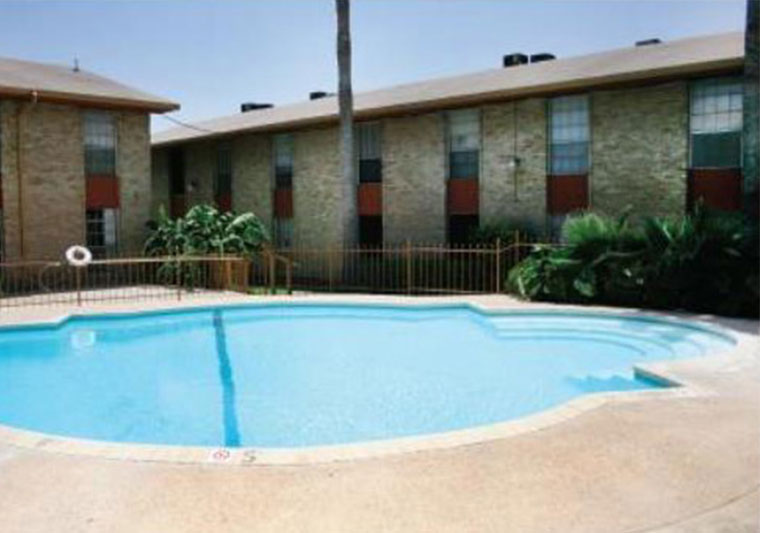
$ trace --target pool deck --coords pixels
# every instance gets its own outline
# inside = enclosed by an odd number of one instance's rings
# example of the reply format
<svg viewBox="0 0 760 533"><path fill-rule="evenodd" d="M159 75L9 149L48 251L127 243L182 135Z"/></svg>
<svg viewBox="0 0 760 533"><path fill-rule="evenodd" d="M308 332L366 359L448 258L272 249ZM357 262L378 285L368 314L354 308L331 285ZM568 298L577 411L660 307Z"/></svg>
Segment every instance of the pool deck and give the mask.
<svg viewBox="0 0 760 533"><path fill-rule="evenodd" d="M757 532L760 528L760 345L757 321L662 314L698 320L730 329L741 342L730 354L655 365L654 371L685 383L687 394L650 395L635 393L611 397L545 423L531 422L528 427L475 441L452 440L449 446L384 449L374 457L343 456L283 464L257 460L247 464L222 464L212 461L188 463L108 458L108 453L64 453L61 447L34 439L27 445L0 432L0 531L5 532L370 532L555 532L646 533ZM413 298L354 295L299 295L292 297L244 297L230 294L199 296L181 302L159 301L93 305L82 308L59 306L0 309L0 325L54 320L76 312L126 311L151 308L265 301L428 303L469 302L486 309L569 308L519 302L505 296Z"/></svg>

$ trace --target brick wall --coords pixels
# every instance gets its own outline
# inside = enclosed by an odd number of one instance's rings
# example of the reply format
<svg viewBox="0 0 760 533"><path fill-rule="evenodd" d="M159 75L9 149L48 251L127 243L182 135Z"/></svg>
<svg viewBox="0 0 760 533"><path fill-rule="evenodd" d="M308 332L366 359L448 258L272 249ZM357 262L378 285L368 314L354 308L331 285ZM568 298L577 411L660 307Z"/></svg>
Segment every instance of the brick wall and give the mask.
<svg viewBox="0 0 760 533"><path fill-rule="evenodd" d="M147 233L145 224L151 217L151 172L149 118L146 113L123 112L118 114L117 149L116 172L119 179L120 193L120 249L124 252L134 253L142 250Z"/></svg>
<svg viewBox="0 0 760 533"><path fill-rule="evenodd" d="M482 107L482 149L480 187L480 205L481 225L503 222L521 227L527 226L538 232L543 232L546 219L546 175L547 139L546 104L545 99L536 98L514 102ZM510 169L510 162L516 155L520 164Z"/></svg>
<svg viewBox="0 0 760 533"><path fill-rule="evenodd" d="M272 200L271 139L269 135L253 135L249 134L236 137L232 143L232 208L238 212L252 212L271 230L272 208Z"/></svg>
<svg viewBox="0 0 760 533"><path fill-rule="evenodd" d="M0 120L2 124L2 182L4 201L3 217L5 250L7 260L32 259L59 259L69 245L85 243L85 184L82 108L71 106L6 100L0 103ZM120 237L122 247L130 251L141 249L145 234L144 225L149 217L151 201L149 126L147 114L132 112L116 112L118 132L116 171L120 179L121 197ZM17 120L20 125L21 151L16 152ZM19 165L21 169L21 204L19 204Z"/></svg>
<svg viewBox="0 0 760 533"><path fill-rule="evenodd" d="M338 128L332 127L296 132L294 136L293 198L294 208L294 243L305 246L320 246L342 244L346 238L342 227L345 205L341 184L338 136Z"/></svg>
<svg viewBox="0 0 760 533"><path fill-rule="evenodd" d="M390 119L383 121L383 215L384 235L386 242L402 242L408 239L413 241L444 242L446 235L445 204L445 141L443 117L438 113Z"/></svg>
<svg viewBox="0 0 760 533"><path fill-rule="evenodd" d="M675 82L652 87L592 92L591 111L591 151L590 200L592 209L617 215L630 206L635 214L670 215L683 212L685 208L686 192L688 141L688 91L686 82Z"/></svg>

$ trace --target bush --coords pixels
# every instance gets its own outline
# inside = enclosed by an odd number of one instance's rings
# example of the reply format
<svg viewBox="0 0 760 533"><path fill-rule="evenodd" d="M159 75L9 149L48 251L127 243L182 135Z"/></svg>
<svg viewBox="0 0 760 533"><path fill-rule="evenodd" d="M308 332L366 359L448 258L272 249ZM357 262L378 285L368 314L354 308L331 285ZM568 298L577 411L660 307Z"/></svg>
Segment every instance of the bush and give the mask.
<svg viewBox="0 0 760 533"><path fill-rule="evenodd" d="M151 232L145 244L145 253L152 256L168 255L249 254L260 249L269 239L269 235L265 227L253 213L236 214L232 212L221 212L211 205L198 205L193 207L182 217L171 219L162 207L157 221L147 223Z"/></svg>
<svg viewBox="0 0 760 533"><path fill-rule="evenodd" d="M698 208L694 214L675 218L645 218L639 227L629 224L627 215L616 219L591 213L569 218L563 227L563 246L555 248L539 247L509 272L507 286L514 292L528 299L562 302L638 306L666 309L682 309L731 315L757 316L758 312L758 256L756 231L741 216L711 213Z"/></svg>

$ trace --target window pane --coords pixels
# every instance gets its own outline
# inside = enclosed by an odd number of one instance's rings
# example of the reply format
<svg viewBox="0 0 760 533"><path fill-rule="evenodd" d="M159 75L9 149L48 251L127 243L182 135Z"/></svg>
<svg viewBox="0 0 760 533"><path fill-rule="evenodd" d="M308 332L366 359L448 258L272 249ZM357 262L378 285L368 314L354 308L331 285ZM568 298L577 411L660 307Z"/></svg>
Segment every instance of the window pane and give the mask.
<svg viewBox="0 0 760 533"><path fill-rule="evenodd" d="M279 134L274 137L274 154L275 176L275 186L278 188L288 188L292 187L293 164L293 142L292 135L288 134Z"/></svg>
<svg viewBox="0 0 760 533"><path fill-rule="evenodd" d="M223 146L218 149L217 156L217 172L215 186L215 193L217 196L231 194L232 170L231 152L230 148L226 146Z"/></svg>
<svg viewBox="0 0 760 533"><path fill-rule="evenodd" d="M479 110L460 110L448 112L449 140L449 146L450 152L465 151L477 151L480 147L480 117Z"/></svg>
<svg viewBox="0 0 760 533"><path fill-rule="evenodd" d="M450 179L477 179L479 174L479 153L476 149L475 151L468 151L452 152L450 155L450 168L449 173Z"/></svg>
<svg viewBox="0 0 760 533"><path fill-rule="evenodd" d="M359 180L361 183L374 182L382 182L382 162L378 159L364 159L359 161Z"/></svg>
<svg viewBox="0 0 760 533"><path fill-rule="evenodd" d="M588 96L584 95L577 95L573 96L559 97L550 100L550 155L549 172L554 175L571 174L583 174L588 171L589 159L589 140L590 134Z"/></svg>
<svg viewBox="0 0 760 533"><path fill-rule="evenodd" d="M366 123L357 125L358 153L359 160L381 160L381 146L380 123Z"/></svg>
<svg viewBox="0 0 760 533"><path fill-rule="evenodd" d="M115 171L116 130L113 115L109 113L89 111L84 114L84 137L85 159L85 170L87 174L108 174L113 175Z"/></svg>
<svg viewBox="0 0 760 533"><path fill-rule="evenodd" d="M723 132L725 133L702 134L692 135L692 168L739 168L741 165L741 132Z"/></svg>

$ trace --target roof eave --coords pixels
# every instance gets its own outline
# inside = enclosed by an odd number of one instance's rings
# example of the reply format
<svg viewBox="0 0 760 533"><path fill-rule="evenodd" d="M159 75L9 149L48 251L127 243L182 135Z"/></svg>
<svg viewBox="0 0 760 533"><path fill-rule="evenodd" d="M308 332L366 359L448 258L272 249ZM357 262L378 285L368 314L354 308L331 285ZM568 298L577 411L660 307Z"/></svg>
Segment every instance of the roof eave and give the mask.
<svg viewBox="0 0 760 533"><path fill-rule="evenodd" d="M0 86L0 97L8 97L16 99L27 99L41 102L78 105L92 107L133 110L154 113L163 113L180 109L180 104L169 101L145 100L73 93L45 90L38 90L27 88Z"/></svg>
<svg viewBox="0 0 760 533"><path fill-rule="evenodd" d="M738 71L743 67L744 60L743 55L707 61L617 73L600 76L533 85L524 87L465 94L441 98L395 104L367 109L356 109L354 115L357 120L364 120L398 115L428 112L443 109L492 103L528 97L545 96L562 92L601 89L630 85L657 83L674 79L707 76ZM194 135L184 138L153 142L152 147L164 147L183 143L257 132L268 132L307 126L326 125L338 122L337 112L327 115L315 116L269 124L238 128L233 130Z"/></svg>

